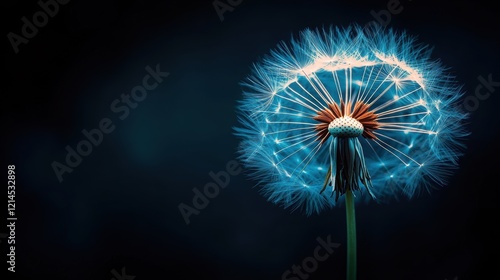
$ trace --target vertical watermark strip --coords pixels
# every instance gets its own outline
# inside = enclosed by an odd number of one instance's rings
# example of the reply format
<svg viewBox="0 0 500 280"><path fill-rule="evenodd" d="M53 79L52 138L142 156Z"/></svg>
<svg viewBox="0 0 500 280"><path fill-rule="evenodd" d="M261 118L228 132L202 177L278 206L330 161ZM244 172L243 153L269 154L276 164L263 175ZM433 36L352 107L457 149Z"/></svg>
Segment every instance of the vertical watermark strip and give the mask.
<svg viewBox="0 0 500 280"><path fill-rule="evenodd" d="M16 249L15 246L15 229L17 219L16 212L15 201L15 191L16 187L15 178L15 165L7 165L7 186L8 190L7 195L8 202L7 209L8 215L6 220L7 224L8 232L8 246L7 263L9 264L8 268L9 272L15 272Z"/></svg>

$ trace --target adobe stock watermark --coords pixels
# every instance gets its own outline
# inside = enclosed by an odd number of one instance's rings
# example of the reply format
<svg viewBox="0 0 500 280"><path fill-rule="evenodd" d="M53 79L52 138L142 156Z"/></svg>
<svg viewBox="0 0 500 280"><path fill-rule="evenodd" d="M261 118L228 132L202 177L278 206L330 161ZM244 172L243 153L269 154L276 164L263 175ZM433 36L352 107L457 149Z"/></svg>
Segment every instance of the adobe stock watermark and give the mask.
<svg viewBox="0 0 500 280"><path fill-rule="evenodd" d="M112 280L131 280L135 279L136 276L128 275L127 274L125 270L127 269L124 267L122 267L121 272L121 274L120 274L114 269L113 269L110 271L113 275L114 277L110 279Z"/></svg>
<svg viewBox="0 0 500 280"><path fill-rule="evenodd" d="M201 210L205 209L208 205L210 203L210 199L213 199L219 195L220 190L228 186L230 182L231 176L236 176L240 174L243 169L236 160L231 160L226 163L225 171L223 170L216 173L212 171L209 172L209 176L212 180L203 186L203 191L201 191L196 187L192 189L194 195L192 199L192 206L184 203L179 204L178 208L187 226L190 224L190 215L199 215Z"/></svg>
<svg viewBox="0 0 500 280"><path fill-rule="evenodd" d="M98 127L89 130L85 129L82 130L83 139L78 142L74 148L68 144L65 148L66 152L64 164L54 160L51 165L59 182L63 182L63 175L66 173L72 173L74 169L82 163L83 157L89 156L92 152L94 147L98 147L102 143L105 134L108 134L114 131L116 127L111 118L105 117L98 122ZM147 73L142 79L142 84L136 86L131 89L130 94L126 94L122 93L120 97L112 101L110 105L110 109L112 113L118 114L118 118L122 121L126 119L129 115L131 110L137 108L139 103L145 100L149 92L157 88L170 73L161 71L158 63L154 69L149 66L144 67Z"/></svg>
<svg viewBox="0 0 500 280"><path fill-rule="evenodd" d="M488 99L491 95L491 93L495 92L495 88L500 87L500 81L494 81L491 73L487 75L487 79L480 75L477 77L478 83L475 88L474 94L469 95L464 98L463 103L463 108L469 112L475 112L479 107L480 101L484 101Z"/></svg>
<svg viewBox="0 0 500 280"><path fill-rule="evenodd" d="M41 0L37 2L41 9L33 14L31 20L24 16L20 19L23 23L20 35L13 32L8 32L7 37L15 53L19 53L19 46L22 44L28 44L29 40L34 38L39 32L38 28L42 28L46 26L50 18L55 17L58 13L60 9L60 5L64 5L68 4L70 0Z"/></svg>
<svg viewBox="0 0 500 280"><path fill-rule="evenodd" d="M401 13L404 9L404 7L399 0L389 0L387 3L386 8L388 9L383 9L376 12L373 10L370 11L370 13L375 20L368 23L367 26L373 25L374 24L376 25L377 23L384 28L388 26L391 21L393 15L397 15ZM407 1L411 1L413 0L409 0Z"/></svg>
<svg viewBox="0 0 500 280"><path fill-rule="evenodd" d="M281 280L304 280L309 278L309 276L317 270L320 262L326 261L331 254L334 253L334 249L338 248L342 244L338 243L333 243L331 240L331 235L327 235L326 241L320 237L317 237L316 240L319 245L317 245L313 252L313 255L303 259L300 265L292 265L291 269L285 271L282 275Z"/></svg>
<svg viewBox="0 0 500 280"><path fill-rule="evenodd" d="M244 0L214 0L212 4L221 22L225 21L224 20L224 13L229 12L233 12L236 7L240 5L243 1Z"/></svg>
<svg viewBox="0 0 500 280"><path fill-rule="evenodd" d="M394 15L397 15L403 12L404 7L399 0L389 0L386 5L386 9L382 9L378 11L372 10L371 9L370 13L375 20L370 21L364 25L362 29L364 34L368 34L371 32L375 32L381 30L389 25ZM359 37L354 40L357 41ZM413 0L407 0L411 2Z"/></svg>

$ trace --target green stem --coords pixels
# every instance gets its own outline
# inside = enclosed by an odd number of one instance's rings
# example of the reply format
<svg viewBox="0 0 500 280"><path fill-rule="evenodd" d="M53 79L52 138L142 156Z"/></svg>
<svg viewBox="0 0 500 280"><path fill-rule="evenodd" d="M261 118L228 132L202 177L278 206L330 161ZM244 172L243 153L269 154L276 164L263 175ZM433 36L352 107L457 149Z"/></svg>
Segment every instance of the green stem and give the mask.
<svg viewBox="0 0 500 280"><path fill-rule="evenodd" d="M357 265L356 248L356 228L355 211L355 207L354 198L351 190L347 190L345 194L346 210L347 232L347 280L356 280Z"/></svg>

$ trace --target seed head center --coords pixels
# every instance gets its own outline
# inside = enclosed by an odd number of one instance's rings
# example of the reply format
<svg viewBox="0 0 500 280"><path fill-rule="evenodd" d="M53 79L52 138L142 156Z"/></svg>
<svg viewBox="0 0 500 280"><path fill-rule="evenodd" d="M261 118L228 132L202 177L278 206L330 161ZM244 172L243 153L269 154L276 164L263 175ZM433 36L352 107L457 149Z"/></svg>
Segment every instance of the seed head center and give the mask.
<svg viewBox="0 0 500 280"><path fill-rule="evenodd" d="M331 135L335 137L345 138L356 137L362 135L364 128L362 124L356 119L349 116L342 116L344 117L336 118L330 122L329 127L328 125L328 130Z"/></svg>

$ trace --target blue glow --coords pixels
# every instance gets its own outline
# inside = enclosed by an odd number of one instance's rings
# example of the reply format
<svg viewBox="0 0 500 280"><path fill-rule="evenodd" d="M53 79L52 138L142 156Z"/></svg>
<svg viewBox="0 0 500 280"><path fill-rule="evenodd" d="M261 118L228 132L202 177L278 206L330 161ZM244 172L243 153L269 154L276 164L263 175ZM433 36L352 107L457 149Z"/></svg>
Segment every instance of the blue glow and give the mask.
<svg viewBox="0 0 500 280"><path fill-rule="evenodd" d="M456 109L460 98L463 94L459 85L451 81L441 65L430 58L430 49L416 44L414 39L405 34L389 31L366 34L358 26L345 29L305 30L289 44L282 43L259 63L255 65L251 74L243 83L245 89L238 107L240 126L234 129L242 140L239 149L240 157L253 178L259 181L262 192L271 202L294 209L303 208L307 214L318 213L325 208L330 208L343 201L343 195L337 202L326 192L320 195L330 163L328 148L333 136L322 144L317 139L315 128L318 122L313 119L317 111L327 108L327 104L333 102L340 104L340 100L361 101L371 105L369 110L376 112L381 128L374 130L378 139L367 139L359 137L367 168L371 176L373 194L381 201L403 195L410 198L422 190L429 190L430 185L445 185L463 151L462 139L468 134L461 123L468 117ZM369 195L362 195L355 202L367 201L371 199Z"/></svg>

